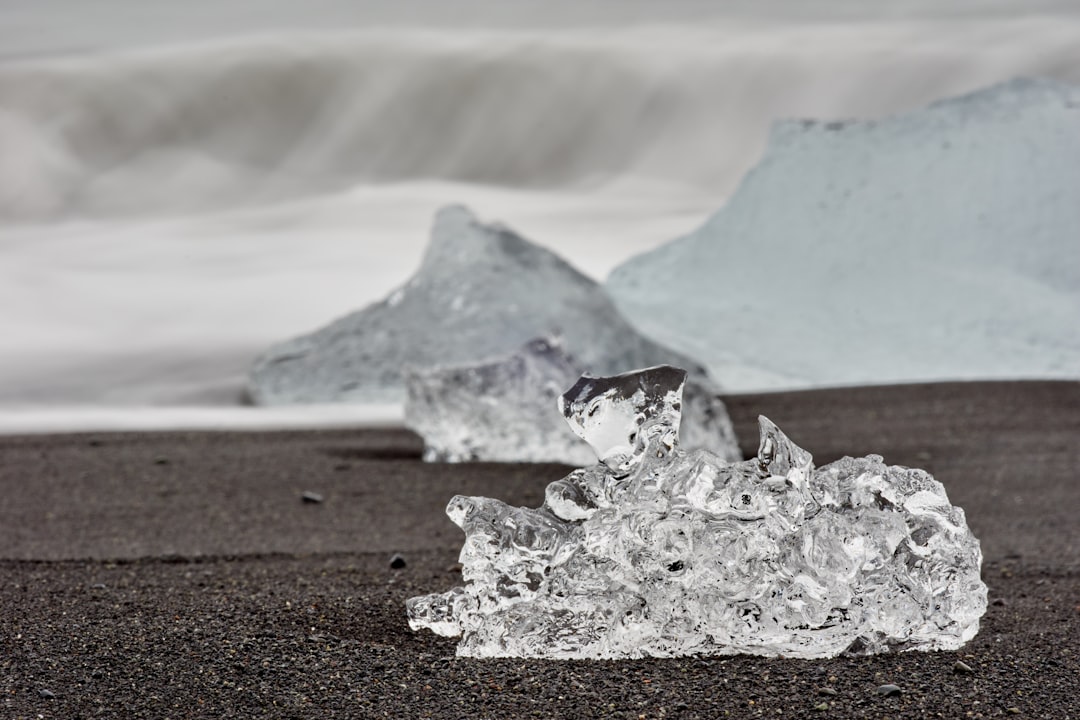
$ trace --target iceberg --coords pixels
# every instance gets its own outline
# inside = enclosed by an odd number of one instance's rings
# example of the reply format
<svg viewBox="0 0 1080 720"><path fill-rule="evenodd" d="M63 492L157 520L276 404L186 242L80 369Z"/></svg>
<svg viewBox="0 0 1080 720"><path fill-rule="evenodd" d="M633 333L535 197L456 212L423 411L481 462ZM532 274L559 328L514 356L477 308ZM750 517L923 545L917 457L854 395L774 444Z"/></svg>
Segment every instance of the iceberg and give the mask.
<svg viewBox="0 0 1080 720"><path fill-rule="evenodd" d="M559 401L569 426L593 448L601 461L549 485L541 508L514 508L495 499L457 496L448 503L447 514L466 533L461 559L465 584L447 592L412 598L405 603L410 627L460 637L457 655L477 657L603 658L735 654L813 658L907 650L956 649L976 635L988 592L980 577L981 551L961 509L951 505L942 485L923 470L885 465L881 457L845 458L820 468L771 421L761 417L758 457L731 464L708 450L683 451L678 440L685 371L664 365L611 377L583 377Z"/></svg>
<svg viewBox="0 0 1080 720"><path fill-rule="evenodd" d="M941 102L918 111L874 121L784 122L773 128L767 151L725 206L694 233L626 261L611 273L605 285L626 317L651 337L700 360L730 388L741 390L957 379L1080 378L1080 188L1080 88L1047 80L1021 79Z"/></svg>
<svg viewBox="0 0 1080 720"><path fill-rule="evenodd" d="M534 338L559 334L584 369L599 374L612 374L638 367L665 363L691 368L695 377L705 377L698 363L643 336L630 325L601 286L552 253L504 227L480 223L466 208L452 205L437 212L430 242L418 271L390 296L308 335L275 345L256 359L249 375L248 394L259 405L342 402L401 403L405 397L403 367L420 369L462 364L510 354Z"/></svg>
<svg viewBox="0 0 1080 720"><path fill-rule="evenodd" d="M537 338L509 356L458 366L406 370L405 424L423 437L425 461L460 462L467 461L556 462L579 466L592 465L596 458L586 441L573 433L557 410L557 399L583 374L583 367L565 350L559 338ZM685 389L681 445L687 449L709 448L726 460L733 461L742 459L728 413L716 387L705 378L688 378Z"/></svg>

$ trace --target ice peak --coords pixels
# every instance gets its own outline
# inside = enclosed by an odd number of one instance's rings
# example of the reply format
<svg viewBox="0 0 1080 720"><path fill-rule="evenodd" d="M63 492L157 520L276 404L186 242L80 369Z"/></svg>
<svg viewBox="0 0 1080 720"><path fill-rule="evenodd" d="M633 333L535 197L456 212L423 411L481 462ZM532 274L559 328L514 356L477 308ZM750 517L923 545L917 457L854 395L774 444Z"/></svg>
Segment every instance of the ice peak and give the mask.
<svg viewBox="0 0 1080 720"><path fill-rule="evenodd" d="M593 448L601 462L616 471L627 471L647 454L665 455L678 444L678 433L681 420L683 387L686 379L687 371L672 366L662 365L609 377L595 378L584 374L559 400L559 408L573 431Z"/></svg>
<svg viewBox="0 0 1080 720"><path fill-rule="evenodd" d="M559 271L580 282L591 283L581 273L553 253L530 242L508 226L498 222L484 223L467 206L456 204L443 207L436 212L432 227L431 240L423 258L421 274L445 276L448 268L477 267L483 264L498 266L508 263L514 268L531 269L548 265L557 266Z"/></svg>
<svg viewBox="0 0 1080 720"><path fill-rule="evenodd" d="M812 455L794 443L781 431L779 427L763 415L758 417L759 427L759 446L757 456L761 468L772 475L786 475L795 470L808 470L812 463Z"/></svg>
<svg viewBox="0 0 1080 720"><path fill-rule="evenodd" d="M436 212L432 226L431 239L424 256L423 265L430 267L460 264L461 260L477 252L481 252L491 243L494 228L483 225L475 215L464 205L456 204L442 207Z"/></svg>

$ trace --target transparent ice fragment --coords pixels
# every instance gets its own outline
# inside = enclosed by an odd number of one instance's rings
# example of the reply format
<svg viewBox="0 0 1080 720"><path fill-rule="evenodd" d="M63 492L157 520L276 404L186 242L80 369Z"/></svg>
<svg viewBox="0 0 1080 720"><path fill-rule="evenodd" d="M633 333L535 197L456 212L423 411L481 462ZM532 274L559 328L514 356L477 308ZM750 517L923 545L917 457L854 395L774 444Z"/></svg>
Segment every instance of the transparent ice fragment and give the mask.
<svg viewBox="0 0 1080 720"><path fill-rule="evenodd" d="M458 655L485 657L609 658L742 653L813 658L903 650L956 649L974 636L986 607L986 588L980 578L981 552L961 509L951 505L941 484L923 470L885 465L880 457L846 458L820 468L772 422L761 417L758 457L733 463L707 450L684 451L677 442L684 374L675 368L660 367L608 378L584 377L562 397L567 421L594 446L605 462L577 470L548 486L545 502L539 509L513 508L489 498L453 498L447 513L467 534L461 556L465 585L442 594L413 598L406 605L411 628L459 636Z"/></svg>
<svg viewBox="0 0 1080 720"><path fill-rule="evenodd" d="M425 439L424 460L455 462L474 460L516 462L557 462L580 466L592 464L597 456L585 441L594 442L584 433L587 427L614 428L612 420L598 426L593 418L569 427L558 406L561 393L573 384L575 397L584 397L586 378L577 381L585 367L566 351L559 337L543 337L531 341L511 355L475 363L423 369L413 367L405 371L407 397L405 408L405 423ZM729 460L741 457L726 408L715 387L705 379L689 379L686 384L687 403L683 411L682 445L690 448L709 447ZM626 405L628 424L645 417L631 405ZM639 373L628 378L630 396L636 391ZM672 433L679 433L678 413L670 417ZM672 372L687 376L684 371L667 368L656 372ZM606 402L610 412L616 406Z"/></svg>
<svg viewBox="0 0 1080 720"><path fill-rule="evenodd" d="M559 399L559 407L573 431L592 447L600 461L617 472L622 472L639 463L646 453L668 453L677 445L681 416L681 405L686 372L669 366L659 366L640 371L606 378L595 378L585 375Z"/></svg>
<svg viewBox="0 0 1080 720"><path fill-rule="evenodd" d="M405 423L425 439L424 460L429 461L458 462L475 460L517 462L562 462L573 465L587 465L595 460L589 448L575 438L557 412L557 399L568 384L580 374L580 369L555 338L533 340L513 355L479 363L424 369L409 368L405 372L406 394Z"/></svg>

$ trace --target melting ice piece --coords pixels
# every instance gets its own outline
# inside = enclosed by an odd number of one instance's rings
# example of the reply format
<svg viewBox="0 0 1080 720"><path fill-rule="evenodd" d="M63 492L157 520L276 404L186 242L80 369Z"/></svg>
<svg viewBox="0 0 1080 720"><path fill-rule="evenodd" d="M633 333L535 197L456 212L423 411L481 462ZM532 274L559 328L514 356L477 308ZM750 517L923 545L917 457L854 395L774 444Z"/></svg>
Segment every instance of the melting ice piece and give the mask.
<svg viewBox="0 0 1080 720"><path fill-rule="evenodd" d="M791 442L774 424L762 417L758 458L730 464L708 450L684 451L677 445L681 372L671 368L653 368L613 378L585 378L563 398L568 420L592 441L608 462L575 471L548 487L545 504L536 509L512 508L495 499L454 497L447 512L467 535L461 555L465 585L447 592L408 600L409 626L460 638L458 655L482 657L610 658L741 653L812 658L902 650L957 649L975 635L986 606L986 588L980 579L981 551L961 509L951 505L941 484L924 471L883 464L881 457L847 458L815 470L811 455Z"/></svg>
<svg viewBox="0 0 1080 720"><path fill-rule="evenodd" d="M556 411L556 402L561 393L580 373L580 369L555 340L537 339L510 356L476 364L406 370L405 424L423 437L425 461L459 462L475 460L517 462L563 462L573 465L589 465L595 460L588 447L575 438Z"/></svg>
<svg viewBox="0 0 1080 720"><path fill-rule="evenodd" d="M539 337L511 355L486 362L457 366L406 370L405 423L425 438L424 460L457 462L473 460L519 462L558 462L581 466L592 464L597 456L576 434L595 445L583 426L596 427L597 416L570 428L556 407L560 394L580 377L584 366L566 352L559 339ZM684 419L681 436L685 448L709 447L726 459L742 458L727 411L716 387L704 379L687 380ZM606 382L602 379L582 378L568 395L581 396L587 383ZM643 375L625 376L629 391L632 396ZM646 415L628 405L627 422L632 424ZM670 368L656 368L657 374L687 373ZM622 406L613 402L605 404L608 412ZM613 428L617 424L609 420L602 427ZM670 400L678 402L677 394L673 389ZM599 398L589 404L597 407ZM645 398L644 391L634 397ZM596 449L603 458L606 452ZM673 427L678 431L677 417Z"/></svg>

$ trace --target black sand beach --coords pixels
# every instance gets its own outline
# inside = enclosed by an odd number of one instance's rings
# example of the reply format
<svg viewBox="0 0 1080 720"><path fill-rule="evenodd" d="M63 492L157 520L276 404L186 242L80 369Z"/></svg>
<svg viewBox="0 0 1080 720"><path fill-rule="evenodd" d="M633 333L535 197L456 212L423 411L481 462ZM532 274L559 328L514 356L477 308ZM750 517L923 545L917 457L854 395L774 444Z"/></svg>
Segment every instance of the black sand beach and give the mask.
<svg viewBox="0 0 1080 720"><path fill-rule="evenodd" d="M924 467L936 475L982 542L991 603L977 638L960 651L803 661L742 657L596 662L455 659L454 641L408 630L403 601L460 583L455 563L463 535L442 514L447 500L456 493L488 495L531 507L540 503L545 485L567 471L560 465L424 465L417 437L399 430L264 433L151 433L0 437L0 716L7 718L253 718L399 717L474 718L582 717L649 718L795 717L942 718L986 717L1079 718L1080 697L1080 383L1017 382L920 385L735 396L727 400L747 455L756 451L755 415L766 414L822 464L845 454L880 453L887 462ZM305 490L323 496L321 504L301 501ZM405 568L390 568L395 553L406 559ZM877 689L891 683L901 692L885 695Z"/></svg>

